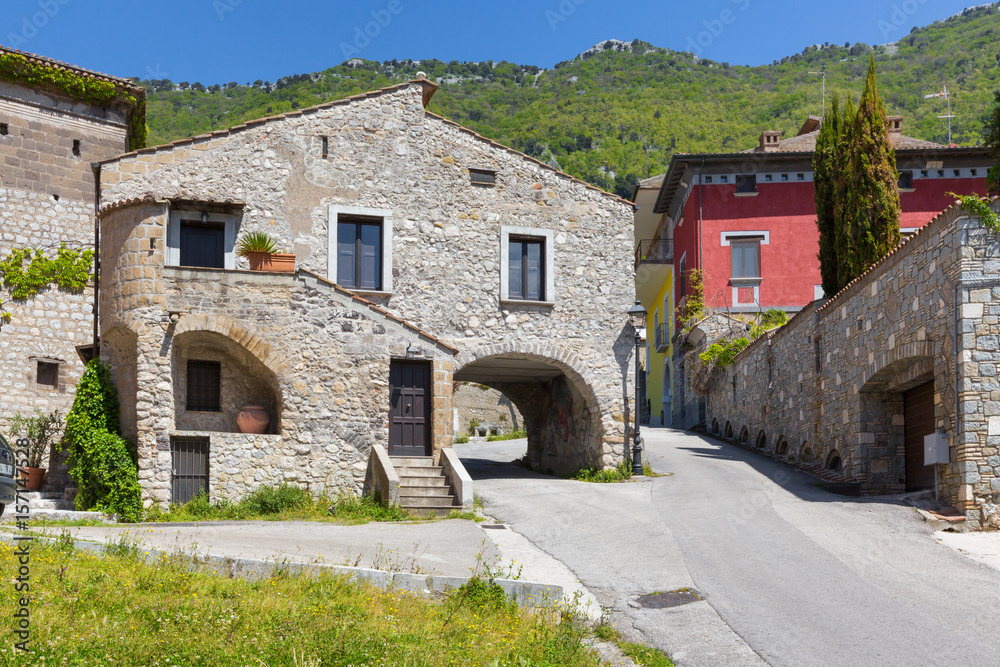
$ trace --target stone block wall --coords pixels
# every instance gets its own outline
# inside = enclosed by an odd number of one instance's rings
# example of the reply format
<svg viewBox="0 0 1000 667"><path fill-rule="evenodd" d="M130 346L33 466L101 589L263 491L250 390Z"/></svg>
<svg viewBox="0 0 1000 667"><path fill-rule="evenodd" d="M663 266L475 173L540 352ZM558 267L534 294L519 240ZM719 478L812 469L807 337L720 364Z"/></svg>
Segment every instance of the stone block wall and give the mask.
<svg viewBox="0 0 1000 667"><path fill-rule="evenodd" d="M94 247L94 215L95 181L90 162L110 158L127 149L125 118L121 111L78 104L58 95L0 81L0 122L4 127L0 135L0 258L16 248L42 249L52 256L62 243L73 249ZM0 430L6 429L6 421L14 412L29 413L37 407L46 412L58 410L64 417L72 405L76 385L85 368L75 348L93 343L93 288L89 287L78 294L54 288L42 290L35 298L21 302L10 301L10 290L0 287L0 296L13 319L0 327ZM58 364L58 381L55 386L37 383L39 362ZM60 486L68 481L62 463L52 462L48 483Z"/></svg>
<svg viewBox="0 0 1000 667"><path fill-rule="evenodd" d="M990 416L1000 413L996 368L1000 313L1000 250L995 236L956 206L950 208L869 271L827 302L814 302L783 327L754 341L716 381L708 398L707 425L718 433L747 431L753 444L762 433L765 447L772 450L780 439L788 443L788 454L824 465L836 466L870 493L891 493L906 490L903 430L903 391L933 380L935 431L951 435L950 462L936 467L940 497L963 511L974 524L983 520L982 509L998 491L999 462L1000 417L990 430Z"/></svg>

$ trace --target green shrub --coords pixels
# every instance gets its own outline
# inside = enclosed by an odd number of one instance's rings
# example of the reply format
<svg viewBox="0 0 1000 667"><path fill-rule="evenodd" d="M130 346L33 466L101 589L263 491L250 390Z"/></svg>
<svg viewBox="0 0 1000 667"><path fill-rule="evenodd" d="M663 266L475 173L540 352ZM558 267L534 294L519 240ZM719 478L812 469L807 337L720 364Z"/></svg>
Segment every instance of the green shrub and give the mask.
<svg viewBox="0 0 1000 667"><path fill-rule="evenodd" d="M89 363L78 385L73 406L67 417L64 443L69 452L70 474L77 486L76 508L80 510L95 510L118 514L120 521L133 522L140 520L142 509L141 496L136 461L136 450L119 435L119 403L107 367L95 359Z"/></svg>
<svg viewBox="0 0 1000 667"><path fill-rule="evenodd" d="M278 486L262 486L257 488L241 500L239 504L251 514L262 515L268 515L279 514L285 511L292 511L308 508L315 502L311 494L306 490L296 486L283 483Z"/></svg>
<svg viewBox="0 0 1000 667"><path fill-rule="evenodd" d="M501 441L526 438L527 434L525 430L516 430L507 434L488 436L487 439L488 442Z"/></svg>
<svg viewBox="0 0 1000 667"><path fill-rule="evenodd" d="M462 444L467 443L471 440L468 435L460 435L454 438L454 444Z"/></svg>

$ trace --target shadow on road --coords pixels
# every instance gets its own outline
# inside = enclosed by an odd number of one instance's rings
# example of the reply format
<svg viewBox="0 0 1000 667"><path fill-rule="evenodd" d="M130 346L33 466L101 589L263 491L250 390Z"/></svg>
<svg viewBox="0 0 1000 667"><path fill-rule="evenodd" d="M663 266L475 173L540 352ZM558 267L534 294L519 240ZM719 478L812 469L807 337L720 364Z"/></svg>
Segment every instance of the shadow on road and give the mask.
<svg viewBox="0 0 1000 667"><path fill-rule="evenodd" d="M461 460L466 469L474 480L499 479L549 479L552 477L522 467L511 461L507 462L481 458L462 456Z"/></svg>

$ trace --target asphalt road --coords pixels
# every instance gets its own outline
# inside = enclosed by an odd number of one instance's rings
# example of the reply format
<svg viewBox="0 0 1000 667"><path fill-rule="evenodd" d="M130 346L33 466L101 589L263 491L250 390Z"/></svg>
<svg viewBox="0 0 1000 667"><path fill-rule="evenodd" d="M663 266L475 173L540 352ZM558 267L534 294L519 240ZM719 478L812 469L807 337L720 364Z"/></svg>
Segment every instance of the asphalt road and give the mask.
<svg viewBox="0 0 1000 667"><path fill-rule="evenodd" d="M484 501L486 511L568 566L611 612L612 623L629 637L667 650L678 665L899 666L947 665L1000 666L1000 572L941 544L916 512L891 498L848 499L826 493L801 472L730 445L669 428L644 430L647 456L656 471L670 475L619 484L588 484L539 475L507 463L524 453L525 441L455 445L476 484L475 491ZM672 609L637 609L633 605L637 595L692 588L705 599Z"/></svg>

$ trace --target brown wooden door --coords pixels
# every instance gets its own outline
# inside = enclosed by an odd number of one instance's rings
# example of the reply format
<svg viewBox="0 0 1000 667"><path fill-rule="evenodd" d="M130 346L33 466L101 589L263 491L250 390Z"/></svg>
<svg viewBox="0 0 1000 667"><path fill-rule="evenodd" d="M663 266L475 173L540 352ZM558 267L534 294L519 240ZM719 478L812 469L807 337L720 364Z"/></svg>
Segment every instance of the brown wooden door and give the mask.
<svg viewBox="0 0 1000 667"><path fill-rule="evenodd" d="M934 467L924 465L924 436L933 433L935 429L934 410L934 382L929 382L904 392L904 431L905 453L905 487L907 491L913 491L934 487Z"/></svg>
<svg viewBox="0 0 1000 667"><path fill-rule="evenodd" d="M424 362L391 361L390 372L389 452L393 456L431 456L430 420L431 392L431 365Z"/></svg>

